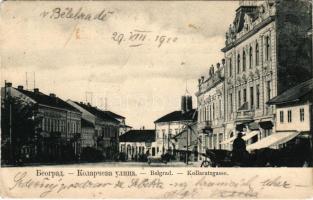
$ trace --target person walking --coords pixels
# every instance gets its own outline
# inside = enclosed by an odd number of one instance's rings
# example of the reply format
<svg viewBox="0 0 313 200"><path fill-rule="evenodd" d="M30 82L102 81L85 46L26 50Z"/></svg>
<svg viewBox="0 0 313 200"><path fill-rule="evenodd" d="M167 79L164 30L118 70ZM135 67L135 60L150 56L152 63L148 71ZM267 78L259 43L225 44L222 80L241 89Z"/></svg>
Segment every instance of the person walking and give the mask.
<svg viewBox="0 0 313 200"><path fill-rule="evenodd" d="M243 164L245 161L245 156L247 152L246 149L246 144L244 140L242 138L242 132L240 132L237 134L237 138L234 140L233 144L232 157L232 161L235 163L239 164Z"/></svg>

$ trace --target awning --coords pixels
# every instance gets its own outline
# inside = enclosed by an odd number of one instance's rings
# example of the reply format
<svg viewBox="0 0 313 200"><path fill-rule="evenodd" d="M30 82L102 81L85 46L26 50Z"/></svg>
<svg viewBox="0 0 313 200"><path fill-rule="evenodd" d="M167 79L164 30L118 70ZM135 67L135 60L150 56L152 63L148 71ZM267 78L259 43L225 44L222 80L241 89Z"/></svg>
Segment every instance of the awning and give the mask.
<svg viewBox="0 0 313 200"><path fill-rule="evenodd" d="M262 122L259 122L260 127L263 129L272 129L273 125L274 124L270 121L266 121Z"/></svg>
<svg viewBox="0 0 313 200"><path fill-rule="evenodd" d="M259 134L259 131L252 131L247 133L241 138L246 141Z"/></svg>
<svg viewBox="0 0 313 200"><path fill-rule="evenodd" d="M252 150L264 148L268 148L273 146L285 143L291 140L299 134L301 132L292 131L294 132L277 132L259 141L248 146L247 145L247 150Z"/></svg>
<svg viewBox="0 0 313 200"><path fill-rule="evenodd" d="M246 141L253 137L259 133L259 131L253 131L249 132L243 135L242 139ZM221 144L227 144L231 143L236 139L237 135L234 136L220 143Z"/></svg>
<svg viewBox="0 0 313 200"><path fill-rule="evenodd" d="M252 122L248 124L248 128L251 130L259 130L259 124L256 122Z"/></svg>

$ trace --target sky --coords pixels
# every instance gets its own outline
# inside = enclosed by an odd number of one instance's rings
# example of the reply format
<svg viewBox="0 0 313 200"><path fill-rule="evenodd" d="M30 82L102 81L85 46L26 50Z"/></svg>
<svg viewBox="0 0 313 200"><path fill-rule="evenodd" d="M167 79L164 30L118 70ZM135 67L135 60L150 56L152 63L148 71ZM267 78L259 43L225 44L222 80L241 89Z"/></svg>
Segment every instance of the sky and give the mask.
<svg viewBox="0 0 313 200"><path fill-rule="evenodd" d="M70 99L84 102L88 101L97 107L110 110L126 117L126 123L136 128L145 127L154 129L154 121L167 113L180 109L180 97L186 93L186 85L189 94L193 96L193 106L196 107L197 78L207 74L211 65L221 61L223 54L220 50L225 45L225 32L233 21L238 2L225 1L221 2L208 1L190 2L186 1L172 2L153 1L125 2L112 1L106 2L52 2L48 1L40 2L4 2L1 8L1 20L0 24L1 86L5 80L12 82L13 86L22 85L26 86L26 72L28 83L28 89L38 88L46 94L53 93L65 100ZM61 18L59 14L72 9L73 16L79 10L83 13L90 14L92 20L82 20L70 18ZM107 15L100 20L94 18L104 10Z"/></svg>

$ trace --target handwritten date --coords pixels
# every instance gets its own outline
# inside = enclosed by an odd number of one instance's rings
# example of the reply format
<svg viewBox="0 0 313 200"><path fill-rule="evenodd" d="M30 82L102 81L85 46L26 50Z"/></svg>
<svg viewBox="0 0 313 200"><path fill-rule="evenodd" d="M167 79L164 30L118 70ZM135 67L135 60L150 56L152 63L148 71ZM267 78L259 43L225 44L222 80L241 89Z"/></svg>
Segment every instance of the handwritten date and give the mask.
<svg viewBox="0 0 313 200"><path fill-rule="evenodd" d="M112 35L112 40L116 42L119 45L126 43L131 47L136 47L144 45L147 42L152 42L156 44L158 48L159 48L165 45L165 44L169 45L170 44L176 43L178 39L178 37L172 37L165 35L155 35L150 31L140 30L136 30L135 28L135 30L128 33L122 33L114 32Z"/></svg>

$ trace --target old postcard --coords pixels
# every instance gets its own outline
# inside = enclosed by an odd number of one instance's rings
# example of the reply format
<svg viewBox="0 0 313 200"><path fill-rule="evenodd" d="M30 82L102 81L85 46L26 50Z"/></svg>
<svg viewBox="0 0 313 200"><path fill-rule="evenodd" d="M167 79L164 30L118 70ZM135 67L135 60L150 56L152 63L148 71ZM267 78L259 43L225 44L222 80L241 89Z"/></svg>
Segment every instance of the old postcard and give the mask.
<svg viewBox="0 0 313 200"><path fill-rule="evenodd" d="M312 132L313 123L312 10L312 0L241 0L236 1L2 1L0 13L1 119L1 148L0 195L4 198L151 198L223 199L228 198L240 199L295 198L301 199L313 197L313 145Z"/></svg>

